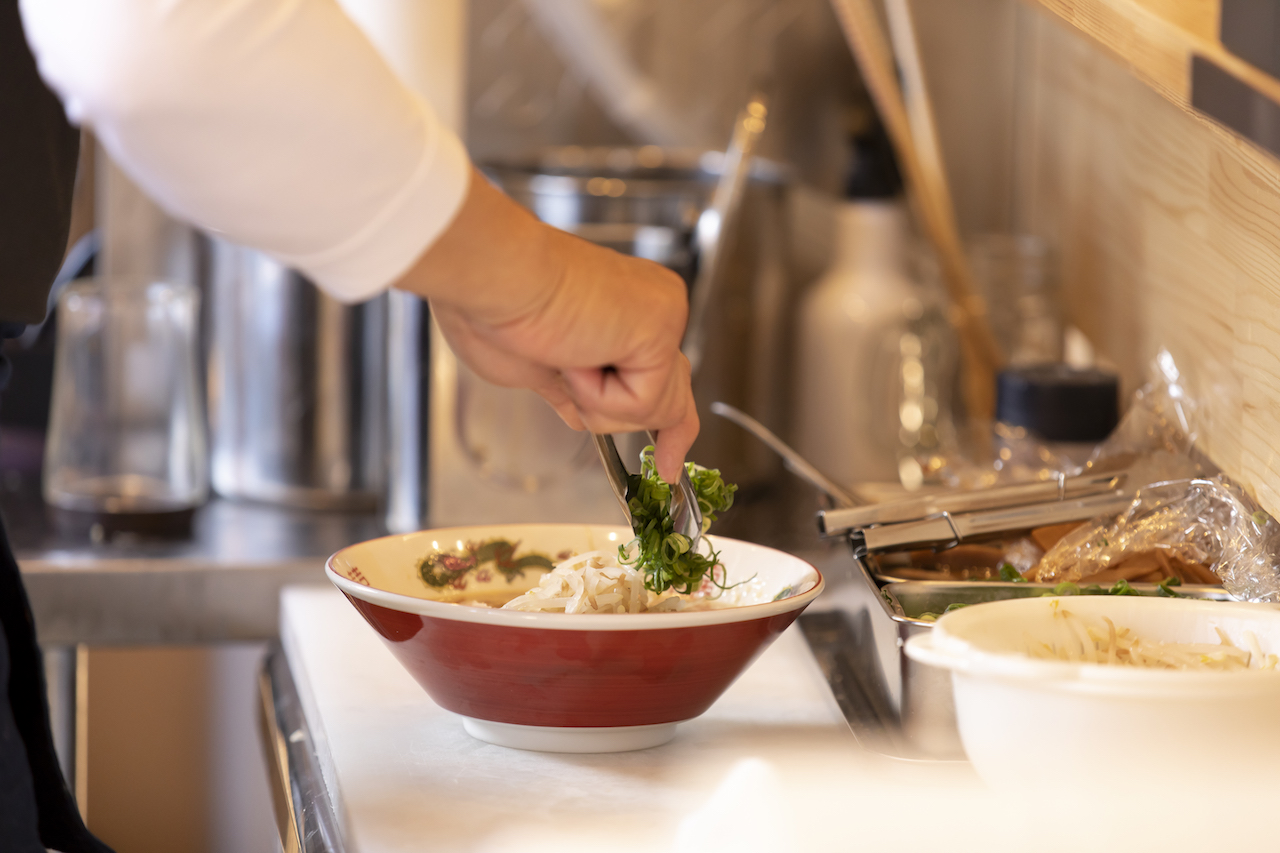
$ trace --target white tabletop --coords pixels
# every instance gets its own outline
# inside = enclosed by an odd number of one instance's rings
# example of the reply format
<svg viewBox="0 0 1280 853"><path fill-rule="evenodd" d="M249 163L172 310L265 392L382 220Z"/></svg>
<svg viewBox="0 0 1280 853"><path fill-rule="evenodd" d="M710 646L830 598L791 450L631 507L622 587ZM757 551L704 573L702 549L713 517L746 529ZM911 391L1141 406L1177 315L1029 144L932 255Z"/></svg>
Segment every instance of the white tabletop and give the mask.
<svg viewBox="0 0 1280 853"><path fill-rule="evenodd" d="M476 741L464 732L459 718L435 705L337 591L302 587L285 590L282 603L281 633L330 789L334 791L348 849L354 853L556 851L735 851L887 850L901 847L933 850L1078 850L1082 837L1066 838L1062 829L1079 823L1060 813L1046 826L1045 815L1063 807L1088 809L1086 792L1064 792L1064 804L1011 802L988 791L966 763L899 762L862 749L849 732L798 628L789 630L701 718L682 725L675 741L654 749L610 755L560 755L512 750Z"/></svg>

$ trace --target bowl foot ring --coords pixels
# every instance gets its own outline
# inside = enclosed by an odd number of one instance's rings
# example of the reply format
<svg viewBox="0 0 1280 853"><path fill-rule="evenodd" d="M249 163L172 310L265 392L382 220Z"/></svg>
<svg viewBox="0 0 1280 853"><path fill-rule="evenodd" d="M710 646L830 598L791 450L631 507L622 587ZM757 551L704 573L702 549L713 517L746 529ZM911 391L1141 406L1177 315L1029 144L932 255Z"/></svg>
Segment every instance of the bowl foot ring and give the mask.
<svg viewBox="0 0 1280 853"><path fill-rule="evenodd" d="M615 727L549 727L511 724L463 717L463 725L468 734L485 742L504 747L535 751L563 753L607 753L639 750L663 745L675 737L676 722L650 725Z"/></svg>

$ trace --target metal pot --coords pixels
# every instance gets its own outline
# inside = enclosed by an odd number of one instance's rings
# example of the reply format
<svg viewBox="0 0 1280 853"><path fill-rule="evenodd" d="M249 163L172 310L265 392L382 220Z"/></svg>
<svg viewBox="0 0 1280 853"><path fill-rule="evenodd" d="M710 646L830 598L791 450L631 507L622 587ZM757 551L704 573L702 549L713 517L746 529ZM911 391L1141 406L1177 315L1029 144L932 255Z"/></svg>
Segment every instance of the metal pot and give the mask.
<svg viewBox="0 0 1280 853"><path fill-rule="evenodd" d="M259 252L211 239L206 280L208 313L208 407L211 443L211 483L219 495L311 509L371 509L380 499L383 480L383 389L386 300L384 295L358 305L345 305L323 294L307 279Z"/></svg>

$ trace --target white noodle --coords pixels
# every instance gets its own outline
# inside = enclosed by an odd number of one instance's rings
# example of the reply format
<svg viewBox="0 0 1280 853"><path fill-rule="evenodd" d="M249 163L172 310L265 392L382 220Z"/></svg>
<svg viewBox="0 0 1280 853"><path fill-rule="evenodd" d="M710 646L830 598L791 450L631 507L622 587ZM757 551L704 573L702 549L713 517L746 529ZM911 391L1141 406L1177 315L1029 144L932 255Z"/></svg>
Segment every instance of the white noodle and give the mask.
<svg viewBox="0 0 1280 853"><path fill-rule="evenodd" d="M679 595L672 591L657 594L645 589L643 572L617 563L616 554L600 551L594 551L570 557L542 576L538 586L504 605L504 609L574 613L622 613L667 612L713 605L710 599Z"/></svg>
<svg viewBox="0 0 1280 853"><path fill-rule="evenodd" d="M1030 657L1112 665L1175 669L1206 669L1224 671L1238 671L1252 668L1275 669L1280 660L1275 654L1264 654L1256 636L1250 631L1243 632L1246 649L1236 645L1222 628L1214 628L1221 643L1171 643L1146 640L1133 636L1128 628L1117 628L1110 619L1103 617L1106 628L1089 626L1079 617L1064 608L1054 607L1054 619L1062 619L1066 632L1064 643L1031 642L1026 650Z"/></svg>

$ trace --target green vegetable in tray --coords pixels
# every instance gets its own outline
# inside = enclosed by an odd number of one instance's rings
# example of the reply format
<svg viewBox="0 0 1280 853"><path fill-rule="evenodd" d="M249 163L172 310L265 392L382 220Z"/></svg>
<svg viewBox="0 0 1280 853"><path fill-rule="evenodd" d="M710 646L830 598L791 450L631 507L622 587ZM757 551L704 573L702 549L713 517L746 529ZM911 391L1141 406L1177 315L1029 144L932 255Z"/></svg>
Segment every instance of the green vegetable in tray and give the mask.
<svg viewBox="0 0 1280 853"><path fill-rule="evenodd" d="M672 588L678 593L687 594L696 591L707 576L718 586L725 588L712 571L719 563L719 553L709 548L705 555L694 551L688 538L676 532L670 514L672 488L658 476L653 446L647 446L641 454L641 473L628 478L629 506L636 538L619 547L619 562L644 571L646 588L658 594ZM717 469L707 469L692 463L685 463L702 515L702 531L704 535L718 515L732 506L736 485L726 483Z"/></svg>
<svg viewBox="0 0 1280 853"><path fill-rule="evenodd" d="M1029 582L1010 562L1005 562L1000 565L999 570L999 575L1001 580L1006 582L1023 583Z"/></svg>
<svg viewBox="0 0 1280 853"><path fill-rule="evenodd" d="M1090 595L1143 595L1143 593L1136 589L1125 579L1121 579L1109 588L1104 588L1097 584L1091 584L1085 587L1081 587L1077 584L1072 582L1061 582L1050 591L1042 595L1049 596ZM1162 593L1158 591L1154 594L1177 595L1166 590ZM1170 578L1174 585L1181 582L1176 578ZM1160 586L1164 589L1164 581Z"/></svg>
<svg viewBox="0 0 1280 853"><path fill-rule="evenodd" d="M926 612L915 618L925 621L933 622L937 620L940 616L968 606L968 604L960 602L951 602L941 614L932 612Z"/></svg>
<svg viewBox="0 0 1280 853"><path fill-rule="evenodd" d="M1110 590L1108 594L1115 595L1140 595L1139 591L1133 588L1130 584L1128 580L1122 578L1115 583Z"/></svg>
<svg viewBox="0 0 1280 853"><path fill-rule="evenodd" d="M1082 595L1152 595L1166 597L1182 598L1187 597L1173 591L1172 587L1179 586L1182 582L1176 577L1170 577L1159 583L1154 593L1144 593L1133 587L1127 580L1121 579L1109 588L1104 588L1097 584L1092 584L1082 587L1073 582L1063 582L1058 584L1051 590L1042 593L1039 597L1052 597ZM953 602L941 613L930 611L921 614L913 618L923 621L933 622L945 614L969 605L962 602ZM1005 568L1014 569L1007 563L1001 566L1001 577L1005 580Z"/></svg>

